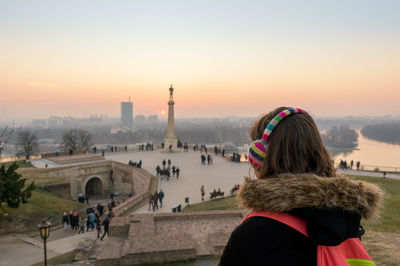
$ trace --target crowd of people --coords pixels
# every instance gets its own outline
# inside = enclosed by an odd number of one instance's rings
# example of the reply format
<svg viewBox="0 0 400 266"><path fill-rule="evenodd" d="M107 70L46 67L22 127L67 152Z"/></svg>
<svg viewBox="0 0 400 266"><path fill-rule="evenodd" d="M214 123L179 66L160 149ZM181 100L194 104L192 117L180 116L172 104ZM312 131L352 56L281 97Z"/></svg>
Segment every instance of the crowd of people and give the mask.
<svg viewBox="0 0 400 266"><path fill-rule="evenodd" d="M135 167L140 168L142 167L142 161L140 160L137 162L135 162L131 160L127 163L130 165Z"/></svg>
<svg viewBox="0 0 400 266"><path fill-rule="evenodd" d="M145 143L147 144L142 144L138 145L138 150L141 151L153 151L154 149L154 145L150 143Z"/></svg>
<svg viewBox="0 0 400 266"><path fill-rule="evenodd" d="M164 179L165 178L168 182L171 176L171 170L172 172L172 177L177 177L175 178L179 179L180 173L180 168L174 165L171 166L172 163L170 159L169 158L166 162L165 158L162 162L162 169L158 164L156 167L156 177L162 179Z"/></svg>
<svg viewBox="0 0 400 266"><path fill-rule="evenodd" d="M354 162L352 159L348 164L346 160L340 160L339 166L338 166L339 168L344 170L349 169L351 169L352 170L354 166ZM360 170L360 161L357 161L356 163L356 167L357 171Z"/></svg>
<svg viewBox="0 0 400 266"><path fill-rule="evenodd" d="M232 161L236 163L240 163L241 161L241 154L239 153L233 153L232 157Z"/></svg>
<svg viewBox="0 0 400 266"><path fill-rule="evenodd" d="M85 214L80 213L78 210L71 210L68 215L67 212L64 212L62 218L62 223L65 231L70 227L73 232L77 232L78 234L85 233L85 226L86 228L86 232L97 230L97 237L102 241L106 234L109 236L109 226L111 219L114 215L112 211L112 205L110 202L107 207L108 211L106 215L106 207L100 203L95 206L89 206L86 210ZM101 237L102 229L103 225L104 232Z"/></svg>

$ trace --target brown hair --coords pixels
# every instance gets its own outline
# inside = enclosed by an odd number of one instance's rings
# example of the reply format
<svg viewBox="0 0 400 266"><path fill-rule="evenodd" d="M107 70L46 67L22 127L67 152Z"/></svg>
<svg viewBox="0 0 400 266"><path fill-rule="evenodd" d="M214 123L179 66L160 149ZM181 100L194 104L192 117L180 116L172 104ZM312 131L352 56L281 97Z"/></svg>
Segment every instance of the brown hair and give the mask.
<svg viewBox="0 0 400 266"><path fill-rule="evenodd" d="M313 173L319 176L328 177L332 177L336 175L332 160L330 155L327 151L323 144L317 127L312 117L308 114L295 114L284 118L274 129L271 134L268 143L267 155L260 173L261 178L273 177L282 173ZM261 138L264 131L269 122L279 113L290 107L280 107L259 118L250 129L249 132L250 137L253 141Z"/></svg>

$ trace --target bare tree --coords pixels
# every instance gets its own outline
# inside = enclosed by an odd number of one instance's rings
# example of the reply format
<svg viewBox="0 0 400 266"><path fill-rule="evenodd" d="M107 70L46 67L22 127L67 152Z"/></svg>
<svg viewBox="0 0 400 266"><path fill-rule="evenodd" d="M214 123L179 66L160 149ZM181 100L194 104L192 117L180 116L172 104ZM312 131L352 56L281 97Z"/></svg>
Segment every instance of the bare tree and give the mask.
<svg viewBox="0 0 400 266"><path fill-rule="evenodd" d="M19 157L23 157L27 160L29 160L31 156L37 153L39 147L38 140L35 134L29 131L20 131L22 132L18 132L17 138L16 149L16 155Z"/></svg>
<svg viewBox="0 0 400 266"><path fill-rule="evenodd" d="M0 157L1 159L2 151L6 149L6 146L13 132L13 130L8 129L7 125L3 130L0 131Z"/></svg>
<svg viewBox="0 0 400 266"><path fill-rule="evenodd" d="M71 129L73 130L66 131L63 135L62 143L61 144L66 152L70 150L75 151L87 151L89 150L92 143L91 141L92 137L91 133L88 132L84 130L78 129Z"/></svg>

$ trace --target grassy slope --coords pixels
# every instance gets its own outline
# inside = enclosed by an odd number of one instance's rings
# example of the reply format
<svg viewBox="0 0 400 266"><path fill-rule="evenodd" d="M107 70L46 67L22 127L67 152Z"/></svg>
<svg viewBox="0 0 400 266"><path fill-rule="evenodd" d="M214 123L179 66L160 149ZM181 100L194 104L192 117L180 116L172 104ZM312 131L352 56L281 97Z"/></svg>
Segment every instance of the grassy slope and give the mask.
<svg viewBox="0 0 400 266"><path fill-rule="evenodd" d="M376 184L384 191L384 205L381 212L381 216L379 220L375 223L369 222L364 222L364 227L368 230L383 232L399 232L400 230L400 180L390 179L386 179L375 177L350 176L352 179L365 181Z"/></svg>
<svg viewBox="0 0 400 266"><path fill-rule="evenodd" d="M209 201L204 202L191 205L183 209L183 212L200 211L222 210L237 209L239 209L237 198L234 196L229 196L227 197L214 199Z"/></svg>
<svg viewBox="0 0 400 266"><path fill-rule="evenodd" d="M0 215L0 234L13 233L36 233L38 224L45 218L50 220L55 227L61 224L62 213L65 211L69 211L73 209L79 209L83 207L83 204L62 198L54 194L40 189L33 190L32 196L27 204L21 204L18 209L4 208L4 213L8 213L8 216Z"/></svg>
<svg viewBox="0 0 400 266"><path fill-rule="evenodd" d="M23 177L27 179L26 184L33 182L38 186L44 185L47 184L57 184L65 182L67 179L64 177L46 177L41 174L47 171L54 171L54 169L48 168L26 168L24 169L19 169L17 170Z"/></svg>
<svg viewBox="0 0 400 266"><path fill-rule="evenodd" d="M31 168L34 166L30 163L32 162L20 161L16 161L17 164L19 168ZM3 164L7 168L12 164L15 162L7 162L5 163L0 163L0 168Z"/></svg>

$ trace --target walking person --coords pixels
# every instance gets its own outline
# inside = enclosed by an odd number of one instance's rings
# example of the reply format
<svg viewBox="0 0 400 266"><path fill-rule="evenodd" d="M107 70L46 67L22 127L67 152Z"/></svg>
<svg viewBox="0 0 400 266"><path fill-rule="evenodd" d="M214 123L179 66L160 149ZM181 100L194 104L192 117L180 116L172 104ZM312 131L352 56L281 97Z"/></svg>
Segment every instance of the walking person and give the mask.
<svg viewBox="0 0 400 266"><path fill-rule="evenodd" d="M74 226L74 231L77 232L79 228L78 229L79 225L79 212L75 210L74 210L73 214L72 214Z"/></svg>
<svg viewBox="0 0 400 266"><path fill-rule="evenodd" d="M158 192L158 197L160 204L160 208L162 208L163 202L162 204L164 196L164 193L161 188L159 194Z"/></svg>
<svg viewBox="0 0 400 266"><path fill-rule="evenodd" d="M101 222L100 218L97 218L96 220L96 224L97 238L100 238L101 232L102 234L101 226Z"/></svg>
<svg viewBox="0 0 400 266"><path fill-rule="evenodd" d="M167 170L164 166L161 172L161 179L163 179L167 177Z"/></svg>
<svg viewBox="0 0 400 266"><path fill-rule="evenodd" d="M180 173L180 168L177 167L176 170L176 175L177 179L179 179Z"/></svg>
<svg viewBox="0 0 400 266"><path fill-rule="evenodd" d="M219 265L354 265L348 260L367 265L375 265L363 246L360 239L364 232L361 226L361 218L368 219L376 217L382 198L382 193L378 186L362 181L358 181L337 175L330 155L324 146L315 122L309 114L301 109L281 107L263 116L250 128L249 135L253 141L249 148L249 161L254 169L255 179L246 178L238 194L241 204L252 211L232 233L224 250Z"/></svg>
<svg viewBox="0 0 400 266"><path fill-rule="evenodd" d="M81 234L82 233L83 235L84 231L85 224L85 220L82 216L82 220L81 220L79 225L78 223L79 229L78 234Z"/></svg>
<svg viewBox="0 0 400 266"><path fill-rule="evenodd" d="M162 162L163 167L165 168L166 163L165 158Z"/></svg>
<svg viewBox="0 0 400 266"><path fill-rule="evenodd" d="M160 177L160 173L161 169L159 165L157 165L156 170L156 177L159 178Z"/></svg>
<svg viewBox="0 0 400 266"><path fill-rule="evenodd" d="M172 169L173 177L175 177L176 171L176 167L174 166L172 166Z"/></svg>
<svg viewBox="0 0 400 266"><path fill-rule="evenodd" d="M69 223L72 231L73 229L74 231L74 224L73 215L73 211L70 211L68 216L69 218Z"/></svg>
<svg viewBox="0 0 400 266"><path fill-rule="evenodd" d="M170 167L169 166L166 172L167 180L168 182L171 175Z"/></svg>
<svg viewBox="0 0 400 266"><path fill-rule="evenodd" d="M205 165L206 159L206 157L203 153L201 156L201 161L202 165Z"/></svg>
<svg viewBox="0 0 400 266"><path fill-rule="evenodd" d="M95 227L95 223L96 217L95 213L93 211L89 214L89 218L91 231L93 231Z"/></svg>
<svg viewBox="0 0 400 266"><path fill-rule="evenodd" d="M205 193L204 185L202 185L201 188L201 200L204 201L204 197Z"/></svg>
<svg viewBox="0 0 400 266"><path fill-rule="evenodd" d="M153 195L153 212L156 210L158 210L158 199L159 201L157 190Z"/></svg>
<svg viewBox="0 0 400 266"><path fill-rule="evenodd" d="M114 198L115 198L118 203L119 201L119 193L120 192L116 191L114 193Z"/></svg>
<svg viewBox="0 0 400 266"><path fill-rule="evenodd" d="M101 204L99 202L96 208L98 213L100 217L103 217L104 211L104 206Z"/></svg>
<svg viewBox="0 0 400 266"><path fill-rule="evenodd" d="M69 222L69 218L66 212L63 213L62 222L64 230L68 227Z"/></svg>
<svg viewBox="0 0 400 266"><path fill-rule="evenodd" d="M91 227L90 224L91 224L90 219L90 214L87 214L86 221L86 232L88 232L90 227Z"/></svg>
<svg viewBox="0 0 400 266"><path fill-rule="evenodd" d="M103 222L102 224L104 228L104 233L100 240L102 241L105 235L107 234L108 238L109 236L109 229L110 219L111 218L107 217L106 218Z"/></svg>

